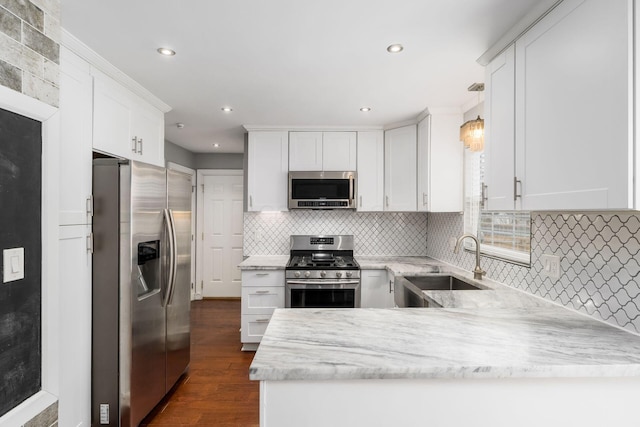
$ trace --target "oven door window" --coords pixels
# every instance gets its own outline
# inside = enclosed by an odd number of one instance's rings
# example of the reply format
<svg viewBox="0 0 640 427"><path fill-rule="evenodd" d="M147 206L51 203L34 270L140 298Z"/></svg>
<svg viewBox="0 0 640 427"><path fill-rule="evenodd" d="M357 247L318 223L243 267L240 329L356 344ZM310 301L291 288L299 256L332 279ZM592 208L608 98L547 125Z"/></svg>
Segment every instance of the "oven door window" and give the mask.
<svg viewBox="0 0 640 427"><path fill-rule="evenodd" d="M292 199L331 199L344 200L350 198L350 183L348 179L292 179Z"/></svg>
<svg viewBox="0 0 640 427"><path fill-rule="evenodd" d="M291 308L354 308L356 291L355 289L310 289L291 289Z"/></svg>

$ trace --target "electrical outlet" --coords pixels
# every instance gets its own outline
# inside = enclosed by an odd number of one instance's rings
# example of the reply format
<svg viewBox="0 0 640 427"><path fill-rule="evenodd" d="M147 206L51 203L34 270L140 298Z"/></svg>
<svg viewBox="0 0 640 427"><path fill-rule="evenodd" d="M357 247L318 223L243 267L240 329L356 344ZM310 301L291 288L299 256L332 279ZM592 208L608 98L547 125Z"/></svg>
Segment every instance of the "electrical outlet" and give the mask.
<svg viewBox="0 0 640 427"><path fill-rule="evenodd" d="M542 271L542 275L549 278L557 280L560 276L560 257L556 255L548 254L543 254L540 259L542 263L543 267Z"/></svg>
<svg viewBox="0 0 640 427"><path fill-rule="evenodd" d="M449 247L451 251L454 251L455 249L456 244L457 240L455 237L450 237L449 240Z"/></svg>
<svg viewBox="0 0 640 427"><path fill-rule="evenodd" d="M109 408L109 404L100 404L99 406L100 424L103 425L108 424L110 423Z"/></svg>

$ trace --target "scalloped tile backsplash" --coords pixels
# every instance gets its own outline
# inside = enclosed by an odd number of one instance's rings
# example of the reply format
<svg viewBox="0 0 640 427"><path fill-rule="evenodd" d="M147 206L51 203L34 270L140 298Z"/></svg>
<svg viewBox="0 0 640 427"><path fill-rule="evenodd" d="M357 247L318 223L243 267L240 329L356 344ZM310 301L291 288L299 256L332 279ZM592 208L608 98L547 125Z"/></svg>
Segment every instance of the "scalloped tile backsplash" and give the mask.
<svg viewBox="0 0 640 427"><path fill-rule="evenodd" d="M632 213L563 213L533 212L531 221L532 241L531 268L483 257L480 263L490 278L505 283L634 332L640 333L640 242L638 237L640 232L640 216ZM427 246L427 255L470 270L476 265L474 255L470 253L453 254L449 246L449 238L459 236L463 229L463 217L459 214L430 214L428 219ZM543 268L540 258L542 254L554 254L561 257L560 279L553 280L540 274Z"/></svg>
<svg viewBox="0 0 640 427"><path fill-rule="evenodd" d="M302 210L296 211L269 213L248 212L244 214L244 255L284 255L289 253L289 236L297 234L353 234L355 238L355 255L403 255L426 256L427 213L365 213L334 210L322 211Z"/></svg>

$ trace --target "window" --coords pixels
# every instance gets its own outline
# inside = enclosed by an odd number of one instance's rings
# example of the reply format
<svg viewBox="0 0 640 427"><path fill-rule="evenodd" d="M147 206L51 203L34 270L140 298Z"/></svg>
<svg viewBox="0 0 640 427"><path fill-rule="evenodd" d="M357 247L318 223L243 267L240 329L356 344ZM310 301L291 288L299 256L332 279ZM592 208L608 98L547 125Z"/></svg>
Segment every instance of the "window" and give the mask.
<svg viewBox="0 0 640 427"><path fill-rule="evenodd" d="M484 153L465 150L465 203L464 232L478 236L481 246L481 253L485 255L524 265L530 265L531 221L529 212L517 211L485 211L481 209L482 199L482 184L484 180ZM466 239L464 248L470 250L475 250L475 243L470 239Z"/></svg>

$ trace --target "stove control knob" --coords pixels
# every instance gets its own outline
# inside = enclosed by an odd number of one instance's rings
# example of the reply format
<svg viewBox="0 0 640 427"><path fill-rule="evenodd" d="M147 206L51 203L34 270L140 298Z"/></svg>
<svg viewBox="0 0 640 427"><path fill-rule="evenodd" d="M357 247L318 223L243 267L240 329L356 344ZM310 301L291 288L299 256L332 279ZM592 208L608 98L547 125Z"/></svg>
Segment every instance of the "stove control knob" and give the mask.
<svg viewBox="0 0 640 427"><path fill-rule="evenodd" d="M310 271L306 271L304 274L305 278L309 278L311 274Z"/></svg>
<svg viewBox="0 0 640 427"><path fill-rule="evenodd" d="M346 272L346 277L351 278L352 276L352 272Z"/></svg>
<svg viewBox="0 0 640 427"><path fill-rule="evenodd" d="M297 270L294 274L295 278L299 278L301 275L302 274L298 271Z"/></svg>
<svg viewBox="0 0 640 427"><path fill-rule="evenodd" d="M325 271L321 271L320 274L320 275L323 279L326 275L326 272Z"/></svg>
<svg viewBox="0 0 640 427"><path fill-rule="evenodd" d="M342 276L342 272L337 272L336 275L337 278L341 278Z"/></svg>

